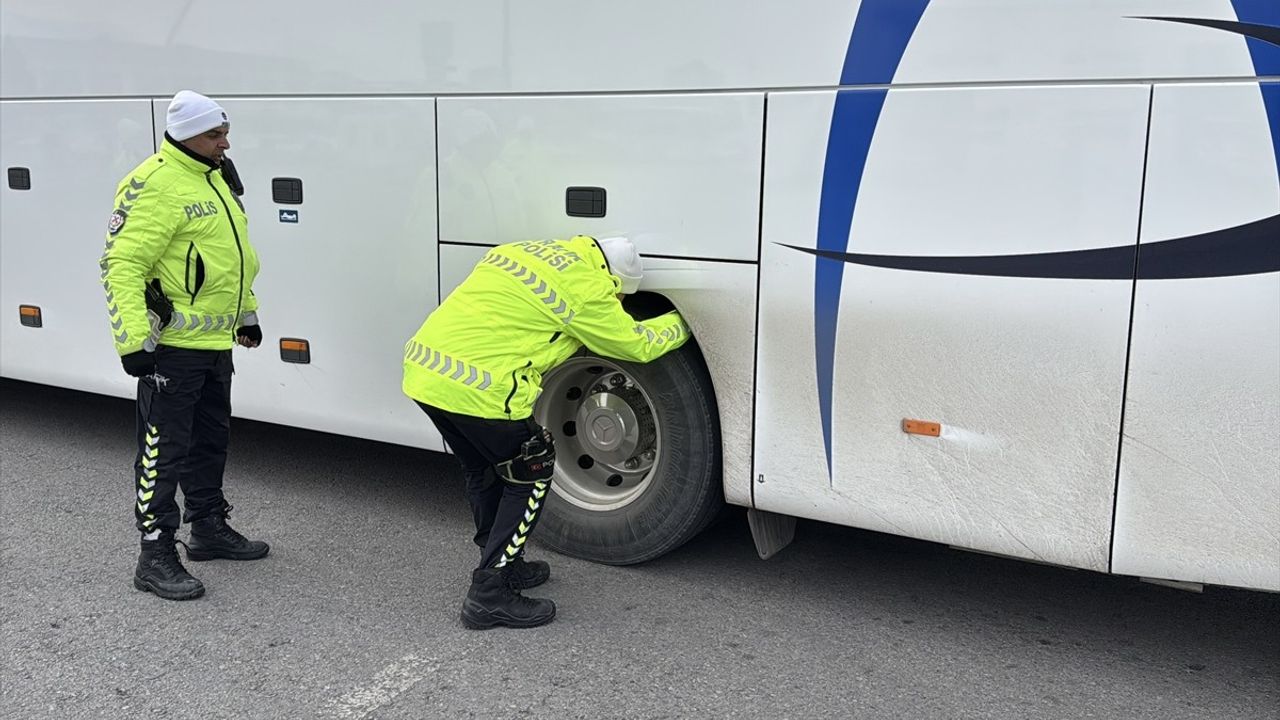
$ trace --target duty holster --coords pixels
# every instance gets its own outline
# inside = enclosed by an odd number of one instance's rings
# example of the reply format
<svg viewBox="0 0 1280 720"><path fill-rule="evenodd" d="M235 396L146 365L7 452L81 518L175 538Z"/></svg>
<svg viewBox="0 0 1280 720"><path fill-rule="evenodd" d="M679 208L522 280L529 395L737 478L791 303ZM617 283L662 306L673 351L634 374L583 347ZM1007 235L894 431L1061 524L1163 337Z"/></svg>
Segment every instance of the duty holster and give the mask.
<svg viewBox="0 0 1280 720"><path fill-rule="evenodd" d="M171 321L174 309L174 305L163 292L160 285L159 279L154 279L144 285L144 293L148 319L150 324L150 333L144 344L144 349L150 351L154 350L162 331Z"/></svg>
<svg viewBox="0 0 1280 720"><path fill-rule="evenodd" d="M162 291L159 279L154 279L144 285L145 302L148 312L155 315L161 330L171 321L174 308L173 304Z"/></svg>
<svg viewBox="0 0 1280 720"><path fill-rule="evenodd" d="M495 472L508 483L521 484L531 484L548 480L554 474L555 452L553 439L549 431L544 428L521 444L521 455L494 465Z"/></svg>

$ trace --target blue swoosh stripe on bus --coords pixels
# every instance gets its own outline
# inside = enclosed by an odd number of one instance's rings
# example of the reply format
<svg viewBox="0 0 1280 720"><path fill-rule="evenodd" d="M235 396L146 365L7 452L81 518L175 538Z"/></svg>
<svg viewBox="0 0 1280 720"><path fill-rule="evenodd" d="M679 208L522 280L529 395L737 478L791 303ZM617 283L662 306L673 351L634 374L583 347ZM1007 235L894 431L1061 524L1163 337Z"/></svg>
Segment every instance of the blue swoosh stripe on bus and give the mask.
<svg viewBox="0 0 1280 720"><path fill-rule="evenodd" d="M1193 25L1222 30L1276 45L1280 45L1280 27L1274 27L1269 25L1223 20L1182 17L1140 16L1140 19L1152 20Z"/></svg>
<svg viewBox="0 0 1280 720"><path fill-rule="evenodd" d="M888 90L873 90L843 90L836 93L824 164L817 233L817 247L823 251L844 253L848 247L856 199L876 125ZM908 44L930 0L863 0L856 15L840 79L841 85L890 84ZM844 265L838 262L826 262L819 258L815 263L814 299L815 307L815 356L819 405L829 478L832 474L832 398L835 342Z"/></svg>
<svg viewBox="0 0 1280 720"><path fill-rule="evenodd" d="M1255 35L1245 35L1256 73L1259 77L1280 76L1280 43L1274 35L1259 37ZM1280 0L1231 0L1239 20L1252 26L1269 26L1280 35ZM1261 92L1269 121L1277 170L1278 182L1280 182L1280 82L1261 84Z"/></svg>
<svg viewBox="0 0 1280 720"><path fill-rule="evenodd" d="M1136 260L1138 280L1159 280L1227 277L1280 272L1280 214L1254 222L1226 229L1135 246L1130 245L1084 250L1028 254L977 256L902 256L849 253L786 245L782 246L827 259L864 266L910 271L977 276L1087 280L1133 280Z"/></svg>

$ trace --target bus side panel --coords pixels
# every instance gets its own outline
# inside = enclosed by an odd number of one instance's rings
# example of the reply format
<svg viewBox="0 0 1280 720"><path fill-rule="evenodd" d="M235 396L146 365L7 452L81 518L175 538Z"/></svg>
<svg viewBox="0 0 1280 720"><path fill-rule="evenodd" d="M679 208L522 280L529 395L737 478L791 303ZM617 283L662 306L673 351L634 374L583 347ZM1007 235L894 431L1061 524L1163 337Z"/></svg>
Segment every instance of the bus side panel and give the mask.
<svg viewBox="0 0 1280 720"><path fill-rule="evenodd" d="M875 105L870 95L845 95L856 111L832 120L833 93L771 94L767 141L757 426L756 507L1030 559L1097 570L1107 568L1149 92L1145 86L890 90L879 113L855 112ZM834 277L816 271L812 250L821 232L821 248L858 256L815 261L834 269ZM865 173L851 170L857 136L870 138ZM857 190L851 229L830 209ZM939 423L939 436L903 432L906 419ZM1039 253L1069 253L1053 261L1035 257ZM825 357L833 369L827 378L818 370ZM824 432L824 411L830 413L830 440ZM824 346L824 330L835 333L833 344ZM1061 277L1064 266L1073 268L1079 277Z"/></svg>
<svg viewBox="0 0 1280 720"><path fill-rule="evenodd" d="M1158 86L1155 91L1142 238L1144 252L1139 267L1117 510L1114 571L1128 574L1280 590L1280 338L1280 191L1272 132L1280 133L1280 117L1270 129L1257 82L1225 85ZM1201 235L1194 249L1169 262L1161 252L1169 239ZM1255 245L1231 245L1248 224L1269 219L1273 228L1257 236ZM1191 277L1162 277L1171 270Z"/></svg>
<svg viewBox="0 0 1280 720"><path fill-rule="evenodd" d="M646 274L640 290L662 294L674 303L690 323L709 366L720 412L726 500L743 505L750 503L752 384L755 340L756 268L752 261L758 256L763 94L492 98L440 99L440 226L451 268L456 257L474 257L453 242L488 245L528 238L628 234L645 257ZM569 186L596 186L607 191L604 218L569 217L564 196Z"/></svg>
<svg viewBox="0 0 1280 720"><path fill-rule="evenodd" d="M625 233L632 237L643 254L710 259L756 260L758 249L758 218L763 112L762 94L720 94L713 95L481 98L452 98L440 100L441 238L447 241L493 244L521 239L586 234L598 237ZM604 188L603 217L570 217L566 201L568 187Z"/></svg>
<svg viewBox="0 0 1280 720"><path fill-rule="evenodd" d="M424 430L421 411L400 392L402 347L438 301L434 122L434 99L228 99L222 102L231 120L230 151L244 185L250 240L260 256L261 271L254 285L264 337L263 346L255 350L235 349L234 411L237 416L359 437L440 449L439 439ZM305 339L310 343L311 364L283 363L279 343L281 338ZM274 203L273 178L295 178L302 181L302 204ZM163 135L166 101L156 100L156 135Z"/></svg>
<svg viewBox="0 0 1280 720"><path fill-rule="evenodd" d="M1234 0L1034 0L932 0L923 15L894 78L896 83L925 83L1172 78L1254 76L1248 48L1239 34L1154 18L1158 16L1235 21Z"/></svg>
<svg viewBox="0 0 1280 720"><path fill-rule="evenodd" d="M0 103L0 167L30 170L30 190L12 190L5 177L0 197L0 376L119 396L132 396L136 382L125 374L114 351L99 267L118 181L153 152L150 103L145 101L7 101ZM19 304L39 306L43 328L24 327L20 322Z"/></svg>

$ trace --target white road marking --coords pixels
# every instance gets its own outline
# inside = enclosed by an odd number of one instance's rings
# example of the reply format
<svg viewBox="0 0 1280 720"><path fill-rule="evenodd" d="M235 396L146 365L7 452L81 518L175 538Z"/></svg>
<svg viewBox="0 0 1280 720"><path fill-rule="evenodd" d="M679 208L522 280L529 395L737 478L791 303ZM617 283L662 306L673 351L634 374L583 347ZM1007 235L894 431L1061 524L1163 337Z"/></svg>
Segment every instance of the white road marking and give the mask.
<svg viewBox="0 0 1280 720"><path fill-rule="evenodd" d="M329 701L327 710L330 716L344 720L360 720L367 717L376 710L392 703L396 698L439 669L441 661L433 657L423 657L411 654L394 661L378 673L366 684L351 690L339 698Z"/></svg>

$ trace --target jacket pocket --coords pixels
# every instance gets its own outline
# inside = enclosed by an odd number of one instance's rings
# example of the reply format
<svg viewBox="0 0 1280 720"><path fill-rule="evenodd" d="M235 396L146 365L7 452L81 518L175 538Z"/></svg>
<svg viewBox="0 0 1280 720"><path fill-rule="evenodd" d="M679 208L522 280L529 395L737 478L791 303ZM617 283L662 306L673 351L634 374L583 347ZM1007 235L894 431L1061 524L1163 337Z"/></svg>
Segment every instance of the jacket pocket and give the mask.
<svg viewBox="0 0 1280 720"><path fill-rule="evenodd" d="M185 289L190 298L190 303L194 305L196 297L205 282L205 268L202 258L192 242L188 248L186 259L186 270L184 279Z"/></svg>

